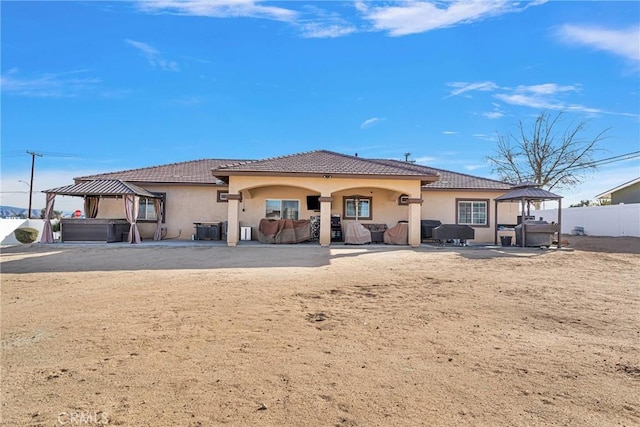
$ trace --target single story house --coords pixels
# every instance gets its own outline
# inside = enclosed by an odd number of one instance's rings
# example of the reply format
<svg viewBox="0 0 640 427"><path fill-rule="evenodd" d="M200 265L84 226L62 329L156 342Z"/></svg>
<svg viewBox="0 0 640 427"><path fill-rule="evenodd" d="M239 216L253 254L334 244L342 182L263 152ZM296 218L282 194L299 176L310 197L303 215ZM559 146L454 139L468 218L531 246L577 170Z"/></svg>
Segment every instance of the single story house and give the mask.
<svg viewBox="0 0 640 427"><path fill-rule="evenodd" d="M164 238L193 239L194 224L226 223L226 241L229 246L236 246L241 239L241 228L251 227L251 239L255 240L261 219L315 219L319 224L317 234L319 243L324 246L330 245L337 222L343 228L350 222L357 221L363 224L384 224L390 228L401 222L408 222L408 245L417 246L421 243L421 220L438 220L444 224L467 224L475 230L474 242L493 242L496 224L516 224L518 204L501 207L498 218L491 208L495 199L512 188L510 183L395 160L363 158L324 150L318 150L259 160L205 159L74 178L76 185L102 180L120 180L138 189L139 209L136 222L143 240L158 234L160 213ZM100 200L94 218L123 218L122 200L106 197ZM154 198L143 196L142 191L153 194Z"/></svg>
<svg viewBox="0 0 640 427"><path fill-rule="evenodd" d="M622 204L640 203L640 177L620 185L596 196L596 199L605 200L610 200L611 205Z"/></svg>

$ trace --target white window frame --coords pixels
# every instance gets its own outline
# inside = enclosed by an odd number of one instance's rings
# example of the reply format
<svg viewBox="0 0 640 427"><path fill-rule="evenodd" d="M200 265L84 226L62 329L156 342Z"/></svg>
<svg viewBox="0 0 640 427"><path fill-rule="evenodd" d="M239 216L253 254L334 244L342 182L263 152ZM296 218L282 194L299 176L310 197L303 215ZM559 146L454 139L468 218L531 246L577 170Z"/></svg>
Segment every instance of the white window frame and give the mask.
<svg viewBox="0 0 640 427"><path fill-rule="evenodd" d="M372 220L372 212L373 198L368 196L343 196L343 219L348 220L355 220L356 218L359 220ZM348 215L349 208L348 205L350 204L355 204L354 208L358 210L357 215ZM367 205L367 215L363 215L363 209L362 209L365 204ZM360 202L356 204L356 199Z"/></svg>
<svg viewBox="0 0 640 427"><path fill-rule="evenodd" d="M478 227L489 227L489 199L456 199L456 223L462 225L466 225ZM463 204L470 205L471 213L471 221L467 222L461 221L461 205ZM481 213L484 213L484 221L480 221ZM475 208L480 208L481 206L485 208L483 212Z"/></svg>

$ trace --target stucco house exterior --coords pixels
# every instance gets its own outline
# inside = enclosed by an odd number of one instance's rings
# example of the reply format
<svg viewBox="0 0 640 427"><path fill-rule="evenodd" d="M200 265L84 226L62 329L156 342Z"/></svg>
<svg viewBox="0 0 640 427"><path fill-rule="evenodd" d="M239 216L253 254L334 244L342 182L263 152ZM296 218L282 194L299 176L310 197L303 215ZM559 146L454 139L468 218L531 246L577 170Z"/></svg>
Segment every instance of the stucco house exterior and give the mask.
<svg viewBox="0 0 640 427"><path fill-rule="evenodd" d="M611 205L636 203L640 203L640 177L620 185L596 196L597 199L606 200L610 200Z"/></svg>
<svg viewBox="0 0 640 427"><path fill-rule="evenodd" d="M162 200L162 225L165 238L192 239L195 223L227 223L226 240L230 247L240 243L240 227L250 227L254 241L259 223L264 218L308 219L319 216L319 243L324 246L331 245L331 218L339 218L342 226L357 219L360 223L386 224L389 228L401 221L408 222L408 245L417 246L421 243L420 219L440 220L443 224L467 224L475 229L475 242L494 242L495 223L515 224L519 206L501 207L497 221L491 208L495 199L512 188L508 183L395 160L363 158L324 150L318 150L259 160L223 159L206 159L86 176L75 178L76 184L100 180L120 180L144 189ZM156 231L157 205L150 199L141 196L137 224L142 238L151 238ZM114 198L100 199L96 218L122 218L122 201Z"/></svg>

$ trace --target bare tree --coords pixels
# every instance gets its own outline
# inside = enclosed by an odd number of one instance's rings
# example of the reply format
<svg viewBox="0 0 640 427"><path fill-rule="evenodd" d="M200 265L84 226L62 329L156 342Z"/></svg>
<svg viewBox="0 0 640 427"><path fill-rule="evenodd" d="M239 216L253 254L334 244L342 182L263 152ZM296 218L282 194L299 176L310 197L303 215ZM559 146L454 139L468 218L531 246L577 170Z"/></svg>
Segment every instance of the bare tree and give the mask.
<svg viewBox="0 0 640 427"><path fill-rule="evenodd" d="M537 117L533 125L529 128L520 120L519 125L519 135L507 134L499 134L495 155L484 158L492 164L492 171L497 173L503 181L515 183L531 181L549 190L555 188L570 188L580 183L589 171L595 170L592 155L597 149L598 143L603 140L608 128L593 137L585 137L588 122L571 120L566 126L562 123L566 113L560 112L552 116L548 111L543 111Z"/></svg>

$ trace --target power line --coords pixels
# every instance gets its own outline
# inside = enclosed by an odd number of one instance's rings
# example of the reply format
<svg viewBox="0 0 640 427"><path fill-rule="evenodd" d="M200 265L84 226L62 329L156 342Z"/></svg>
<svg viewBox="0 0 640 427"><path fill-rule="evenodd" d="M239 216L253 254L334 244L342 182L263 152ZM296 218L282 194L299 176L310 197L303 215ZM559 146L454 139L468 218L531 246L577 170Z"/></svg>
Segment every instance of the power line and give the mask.
<svg viewBox="0 0 640 427"><path fill-rule="evenodd" d="M640 157L640 151L636 151L634 152L628 153L607 158L584 163L568 168L568 170L573 169L580 169L599 166L618 162L632 159Z"/></svg>
<svg viewBox="0 0 640 427"><path fill-rule="evenodd" d="M38 155L39 154L49 157L69 158L76 157L81 157L77 154L70 153L54 152L42 151L38 151ZM1 153L2 157L8 158L9 157L18 157L24 154L24 150L12 150L10 151L2 151Z"/></svg>

